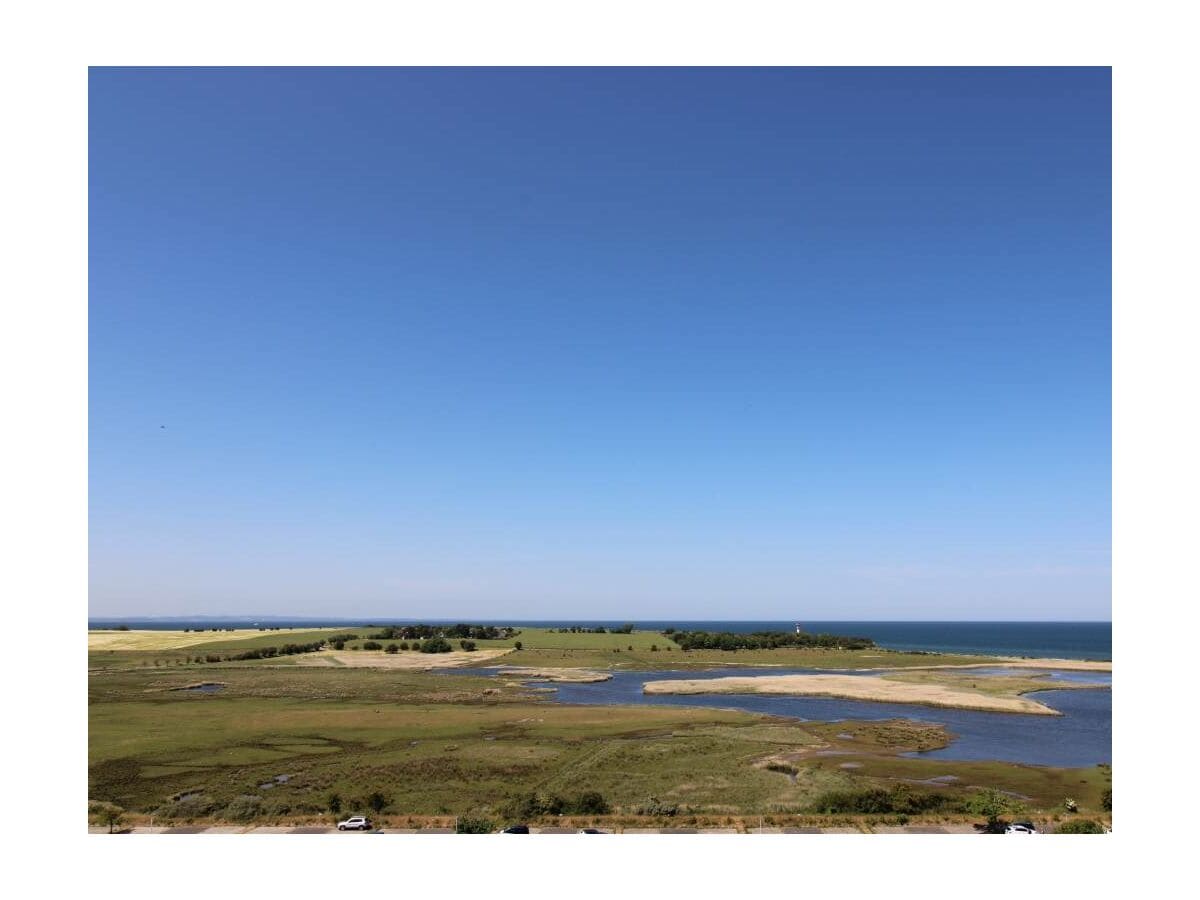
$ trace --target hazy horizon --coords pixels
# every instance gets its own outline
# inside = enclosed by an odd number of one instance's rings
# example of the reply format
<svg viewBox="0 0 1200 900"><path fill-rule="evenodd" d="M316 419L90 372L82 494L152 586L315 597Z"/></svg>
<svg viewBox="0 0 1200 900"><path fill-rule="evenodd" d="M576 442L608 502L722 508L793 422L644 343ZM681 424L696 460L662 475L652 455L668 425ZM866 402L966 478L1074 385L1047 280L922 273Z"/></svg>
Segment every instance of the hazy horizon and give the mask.
<svg viewBox="0 0 1200 900"><path fill-rule="evenodd" d="M449 608L458 619L600 619L717 620L902 621L1111 621L1110 70L1094 68L588 69L144 69L89 71L89 612L94 617L196 614L415 618Z"/></svg>

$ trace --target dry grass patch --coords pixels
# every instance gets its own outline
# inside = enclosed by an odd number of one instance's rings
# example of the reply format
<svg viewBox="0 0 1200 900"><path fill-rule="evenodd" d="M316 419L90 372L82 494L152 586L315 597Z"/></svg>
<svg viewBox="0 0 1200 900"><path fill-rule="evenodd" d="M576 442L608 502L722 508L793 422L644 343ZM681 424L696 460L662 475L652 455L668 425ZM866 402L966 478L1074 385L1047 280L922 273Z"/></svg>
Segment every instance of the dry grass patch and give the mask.
<svg viewBox="0 0 1200 900"><path fill-rule="evenodd" d="M502 647L470 651L455 651L444 653L424 653L417 651L401 651L394 653L371 651L341 651L325 650L295 657L294 666L334 666L352 668L406 669L416 670L473 666L502 656L511 651Z"/></svg>

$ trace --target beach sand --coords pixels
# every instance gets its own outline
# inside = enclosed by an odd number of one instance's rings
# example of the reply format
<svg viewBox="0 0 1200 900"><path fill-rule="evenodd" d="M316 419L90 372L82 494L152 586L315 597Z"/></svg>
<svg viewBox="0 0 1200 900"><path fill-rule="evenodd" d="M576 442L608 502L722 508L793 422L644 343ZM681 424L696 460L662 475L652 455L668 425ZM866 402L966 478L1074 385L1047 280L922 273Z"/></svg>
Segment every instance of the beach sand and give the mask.
<svg viewBox="0 0 1200 900"><path fill-rule="evenodd" d="M846 699L1040 715L1061 715L1057 711L1033 700L1017 696L997 696L940 685L887 680L881 677L826 674L802 674L796 675L730 677L702 680L668 680L647 682L642 689L648 694L712 694L729 693L832 697Z"/></svg>

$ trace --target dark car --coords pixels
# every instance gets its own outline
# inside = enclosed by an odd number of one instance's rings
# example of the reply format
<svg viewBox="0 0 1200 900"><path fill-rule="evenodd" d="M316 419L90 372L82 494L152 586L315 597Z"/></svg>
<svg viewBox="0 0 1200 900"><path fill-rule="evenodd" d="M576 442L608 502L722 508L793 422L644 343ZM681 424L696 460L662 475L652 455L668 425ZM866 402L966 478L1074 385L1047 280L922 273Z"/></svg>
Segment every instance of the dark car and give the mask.
<svg viewBox="0 0 1200 900"><path fill-rule="evenodd" d="M502 830L500 833L505 834L528 834L530 833L528 825L513 825Z"/></svg>
<svg viewBox="0 0 1200 900"><path fill-rule="evenodd" d="M601 834L606 833L598 829L594 828L583 828L579 829L578 833L583 834Z"/></svg>

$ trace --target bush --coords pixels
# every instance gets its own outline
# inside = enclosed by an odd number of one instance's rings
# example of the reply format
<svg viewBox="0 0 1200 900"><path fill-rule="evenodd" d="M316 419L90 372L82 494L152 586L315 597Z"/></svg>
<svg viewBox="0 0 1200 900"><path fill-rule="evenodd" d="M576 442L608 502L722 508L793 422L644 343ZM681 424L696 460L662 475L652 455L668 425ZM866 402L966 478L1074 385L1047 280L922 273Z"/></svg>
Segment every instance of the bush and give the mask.
<svg viewBox="0 0 1200 900"><path fill-rule="evenodd" d="M390 654L394 654L398 652L399 648L396 643L389 643L386 648L386 653Z"/></svg>
<svg viewBox="0 0 1200 900"><path fill-rule="evenodd" d="M1104 829L1101 824L1093 820L1082 819L1084 820L1073 820L1062 823L1056 829L1057 833L1064 834L1100 834L1104 833Z"/></svg>
<svg viewBox="0 0 1200 900"><path fill-rule="evenodd" d="M375 641L365 641L362 645L362 649L372 651L383 649L381 644Z"/></svg>
<svg viewBox="0 0 1200 900"><path fill-rule="evenodd" d="M257 796L242 795L237 797L228 804L223 811L222 816L227 819L234 821L248 821L258 817L262 812L262 798Z"/></svg>
<svg viewBox="0 0 1200 900"><path fill-rule="evenodd" d="M857 791L832 791L819 795L811 805L812 811L827 814L909 815L936 811L941 812L962 811L962 800L947 794L913 791L905 785L898 785L890 790L879 788ZM767 767L776 771L785 771L792 767L785 764L772 764Z"/></svg>
<svg viewBox="0 0 1200 900"><path fill-rule="evenodd" d="M637 807L635 811L638 815L674 817L678 814L679 808L677 804L671 804L660 801L656 798L651 797L647 802Z"/></svg>
<svg viewBox="0 0 1200 900"><path fill-rule="evenodd" d="M519 640L514 642L514 646L517 651L521 650L523 646L521 640L520 642Z"/></svg>
<svg viewBox="0 0 1200 900"><path fill-rule="evenodd" d="M566 801L556 795L545 796L534 793L513 798L505 805L503 812L507 818L515 820L529 819L547 815L557 815L563 813L567 807Z"/></svg>
<svg viewBox="0 0 1200 900"><path fill-rule="evenodd" d="M435 653L452 652L452 645L446 640L440 637L435 637L424 641L420 647L420 651L426 653Z"/></svg>
<svg viewBox="0 0 1200 900"><path fill-rule="evenodd" d="M471 652L475 651L477 646L475 641L465 640L460 640L460 646L464 651Z"/></svg>
<svg viewBox="0 0 1200 900"><path fill-rule="evenodd" d="M589 791L579 795L571 806L571 812L584 815L603 815L609 813L611 808L608 802L599 792Z"/></svg>
<svg viewBox="0 0 1200 900"><path fill-rule="evenodd" d="M345 642L340 640L332 642L333 649L338 650L343 650L345 646Z"/></svg>
<svg viewBox="0 0 1200 900"><path fill-rule="evenodd" d="M369 807L377 814L381 812L389 803L388 799L381 793L377 791L369 795L366 802Z"/></svg>
<svg viewBox="0 0 1200 900"><path fill-rule="evenodd" d="M408 651L410 649L410 645L406 642L402 641L399 646L400 650L404 651Z"/></svg>
<svg viewBox="0 0 1200 900"><path fill-rule="evenodd" d="M328 796L327 803L329 811L335 815L340 813L342 809L342 801L339 794L333 793Z"/></svg>
<svg viewBox="0 0 1200 900"><path fill-rule="evenodd" d="M481 817L464 816L459 818L456 823L456 833L463 834L490 834L497 830L497 824L491 820Z"/></svg>
<svg viewBox="0 0 1200 900"><path fill-rule="evenodd" d="M263 816L270 818L278 818L286 816L292 812L292 806L286 799L274 797L265 801L262 806L261 812Z"/></svg>
<svg viewBox="0 0 1200 900"><path fill-rule="evenodd" d="M1111 789L1106 789L1102 795L1101 802L1102 809L1105 811L1111 812L1112 808L1112 793Z"/></svg>
<svg viewBox="0 0 1200 900"><path fill-rule="evenodd" d="M177 795L154 811L153 815L156 819L177 820L191 820L209 815L216 807L215 801L210 795L192 794L190 795Z"/></svg>

